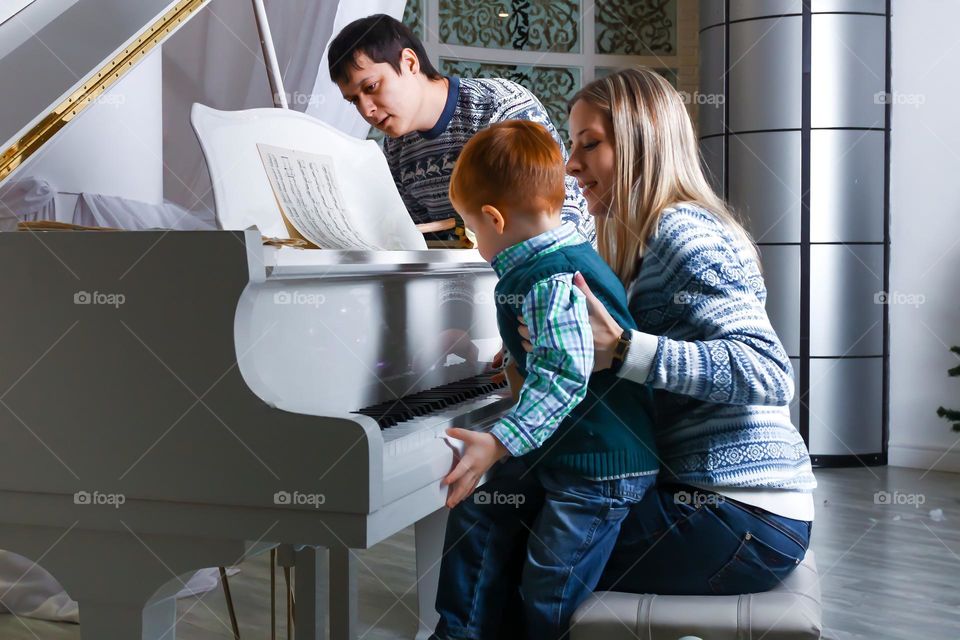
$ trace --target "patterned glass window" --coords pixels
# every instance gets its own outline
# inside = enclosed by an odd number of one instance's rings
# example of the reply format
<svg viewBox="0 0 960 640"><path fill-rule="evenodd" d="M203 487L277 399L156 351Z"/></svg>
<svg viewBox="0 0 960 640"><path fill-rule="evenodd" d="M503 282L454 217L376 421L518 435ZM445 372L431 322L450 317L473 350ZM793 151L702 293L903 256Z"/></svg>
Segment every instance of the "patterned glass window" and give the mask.
<svg viewBox="0 0 960 640"><path fill-rule="evenodd" d="M402 22L411 29L414 33L421 41L425 40L424 36L422 15L424 15L422 4L424 0L407 0L405 4L404 13L402 17Z"/></svg>
<svg viewBox="0 0 960 640"><path fill-rule="evenodd" d="M676 89L678 85L678 73L676 69L664 68L654 68L652 69L668 80ZM598 78L603 77L620 70L620 68L601 67L597 67L595 71L595 77Z"/></svg>
<svg viewBox="0 0 960 640"><path fill-rule="evenodd" d="M586 82L629 65L645 65L655 69L683 94L694 94L698 85L696 57L698 0L405 0L403 20L423 41L430 58L443 74L467 77L502 77L513 80L531 90L544 104L555 125L566 126L566 102ZM696 119L696 103L687 103L691 116ZM379 132L371 131L370 138L381 139Z"/></svg>
<svg viewBox="0 0 960 640"><path fill-rule="evenodd" d="M595 13L596 53L609 54L646 56L657 55L676 55L678 50L677 41L677 0L596 0Z"/></svg>
<svg viewBox="0 0 960 640"><path fill-rule="evenodd" d="M439 34L440 42L447 44L496 49L510 49L528 51L577 53L581 50L580 35L580 0L502 0L498 2L478 2L474 0L439 0Z"/></svg>
<svg viewBox="0 0 960 640"><path fill-rule="evenodd" d="M531 91L543 104L555 126L565 141L568 136L566 125L567 115L566 108L567 102L581 86L581 74L579 68L554 67L530 65L517 65L445 59L441 58L440 73L465 77L486 78L497 77L512 80Z"/></svg>

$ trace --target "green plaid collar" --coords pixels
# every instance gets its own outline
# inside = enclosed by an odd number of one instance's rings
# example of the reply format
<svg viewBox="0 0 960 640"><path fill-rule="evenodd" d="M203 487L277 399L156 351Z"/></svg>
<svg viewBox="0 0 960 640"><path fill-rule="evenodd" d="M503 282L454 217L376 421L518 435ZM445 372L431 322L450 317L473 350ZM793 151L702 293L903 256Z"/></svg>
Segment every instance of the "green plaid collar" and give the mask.
<svg viewBox="0 0 960 640"><path fill-rule="evenodd" d="M573 224L569 223L564 223L556 227L503 250L495 256L491 264L500 279L513 268L537 256L547 254L564 247L579 244L586 241Z"/></svg>

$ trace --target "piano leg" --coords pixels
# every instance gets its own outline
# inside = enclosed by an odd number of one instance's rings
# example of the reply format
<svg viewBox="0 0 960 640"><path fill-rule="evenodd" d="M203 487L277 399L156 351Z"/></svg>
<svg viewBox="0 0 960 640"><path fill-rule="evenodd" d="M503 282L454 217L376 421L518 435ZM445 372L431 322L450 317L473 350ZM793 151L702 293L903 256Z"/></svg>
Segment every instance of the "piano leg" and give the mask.
<svg viewBox="0 0 960 640"><path fill-rule="evenodd" d="M317 602L317 594L324 591L327 585L323 584L327 577L326 550L322 548L306 547L295 552L294 591L296 595L295 626L295 640L321 640L325 636L326 624L324 607Z"/></svg>
<svg viewBox="0 0 960 640"><path fill-rule="evenodd" d="M443 508L420 520L415 525L415 540L419 629L416 636L417 640L426 640L433 632L439 619L435 606L446 524L449 509Z"/></svg>
<svg viewBox="0 0 960 640"><path fill-rule="evenodd" d="M356 640L358 631L357 572L356 561L351 550L343 546L329 547L329 608L330 640Z"/></svg>
<svg viewBox="0 0 960 640"><path fill-rule="evenodd" d="M276 550L276 565L283 568L285 589L285 627L287 630L286 638L292 638L293 636L290 631L292 626L291 603L294 586L291 583L290 572L296 563L296 553L292 544L280 544Z"/></svg>

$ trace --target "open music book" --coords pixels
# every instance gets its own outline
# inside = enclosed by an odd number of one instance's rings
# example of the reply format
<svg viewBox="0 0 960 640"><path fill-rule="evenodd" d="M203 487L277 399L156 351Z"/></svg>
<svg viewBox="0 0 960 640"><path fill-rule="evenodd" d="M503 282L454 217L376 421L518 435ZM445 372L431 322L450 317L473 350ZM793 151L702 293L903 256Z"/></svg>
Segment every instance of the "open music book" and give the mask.
<svg viewBox="0 0 960 640"><path fill-rule="evenodd" d="M361 173L339 171L334 156L301 151L259 143L257 147L280 211L291 237L299 236L322 249L394 250L417 250L427 248L423 237L414 224L396 192L395 184L384 164L374 164Z"/></svg>

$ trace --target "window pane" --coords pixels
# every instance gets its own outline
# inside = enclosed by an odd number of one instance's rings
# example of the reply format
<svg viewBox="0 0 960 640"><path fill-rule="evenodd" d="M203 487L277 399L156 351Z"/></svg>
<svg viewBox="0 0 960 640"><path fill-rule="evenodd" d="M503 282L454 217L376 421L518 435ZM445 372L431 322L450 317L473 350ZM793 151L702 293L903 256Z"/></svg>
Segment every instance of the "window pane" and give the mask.
<svg viewBox="0 0 960 640"><path fill-rule="evenodd" d="M439 34L441 43L488 48L551 52L580 52L580 0L506 0L480 3L475 0L439 0Z"/></svg>
<svg viewBox="0 0 960 640"><path fill-rule="evenodd" d="M605 54L632 55L648 56L653 55L677 55L677 0L596 0L595 11L596 53Z"/></svg>
<svg viewBox="0 0 960 640"><path fill-rule="evenodd" d="M531 91L543 104L555 126L564 140L568 139L566 127L567 114L566 103L581 85L581 69L574 67L554 67L489 63L441 58L441 72L447 75L480 78L498 77L514 81Z"/></svg>

